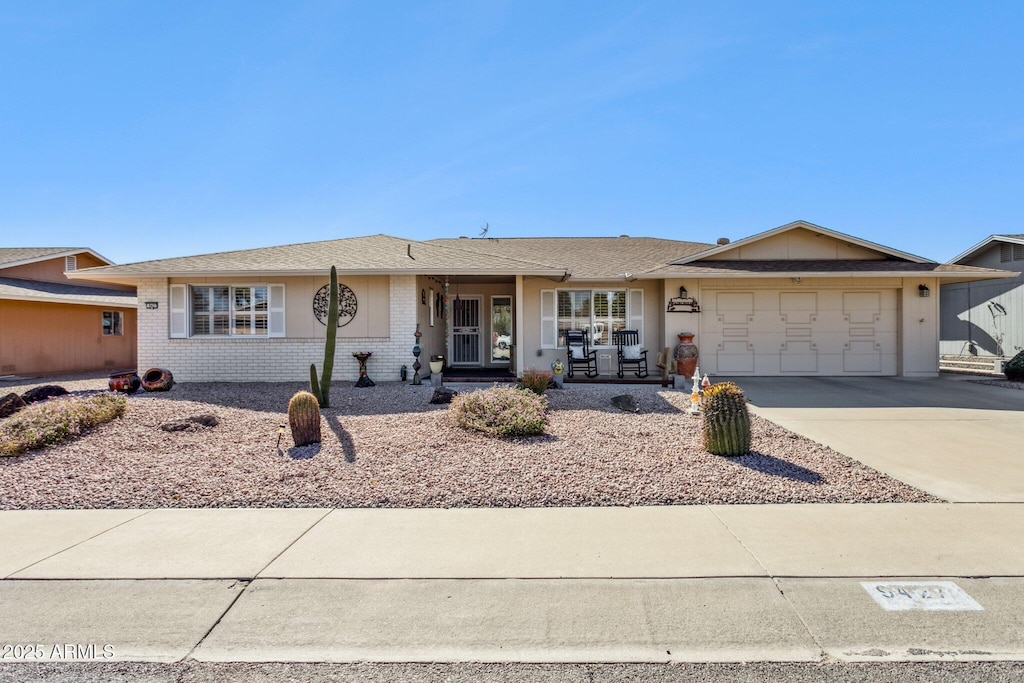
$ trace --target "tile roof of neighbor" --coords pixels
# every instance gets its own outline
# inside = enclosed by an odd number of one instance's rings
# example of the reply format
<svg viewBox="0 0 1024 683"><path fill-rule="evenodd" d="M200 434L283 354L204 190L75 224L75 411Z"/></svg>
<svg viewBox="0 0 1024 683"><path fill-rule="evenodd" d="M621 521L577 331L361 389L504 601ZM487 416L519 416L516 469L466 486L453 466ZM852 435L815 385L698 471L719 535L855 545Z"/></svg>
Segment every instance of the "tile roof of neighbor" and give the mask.
<svg viewBox="0 0 1024 683"><path fill-rule="evenodd" d="M79 285L0 277L0 299L13 299L89 305L101 305L132 308L137 306L137 297L134 293Z"/></svg>
<svg viewBox="0 0 1024 683"><path fill-rule="evenodd" d="M710 275L721 274L735 275L752 274L762 275L774 273L903 273L920 274L927 273L942 274L965 273L970 274L1001 273L1005 272L987 268L935 263L931 262L921 263L890 259L873 260L734 260L702 261L679 265L669 265L650 271L649 275L661 277Z"/></svg>
<svg viewBox="0 0 1024 683"><path fill-rule="evenodd" d="M626 273L636 275L664 266L671 261L714 248L712 244L645 237L620 237L475 238L452 238L429 240L434 244L441 244L477 253L508 257L546 264L553 268L569 272L575 280L590 279L621 278Z"/></svg>
<svg viewBox="0 0 1024 683"><path fill-rule="evenodd" d="M19 248L0 248L0 268L10 264L28 260L43 258L48 256L72 252L86 251L86 248L70 247L21 247Z"/></svg>
<svg viewBox="0 0 1024 683"><path fill-rule="evenodd" d="M281 274L324 273L334 266L341 272L371 272L446 273L459 274L518 272L526 274L552 274L554 269L541 264L450 247L445 245L400 238L380 234L376 235L164 259L86 269L77 272L72 276L157 276L255 272Z"/></svg>

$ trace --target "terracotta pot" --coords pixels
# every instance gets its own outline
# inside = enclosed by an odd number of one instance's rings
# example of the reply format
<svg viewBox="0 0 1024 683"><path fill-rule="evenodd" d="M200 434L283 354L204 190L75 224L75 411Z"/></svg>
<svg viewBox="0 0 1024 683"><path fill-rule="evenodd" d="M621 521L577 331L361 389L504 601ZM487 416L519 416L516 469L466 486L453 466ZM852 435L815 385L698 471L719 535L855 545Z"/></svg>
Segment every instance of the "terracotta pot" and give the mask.
<svg viewBox="0 0 1024 683"><path fill-rule="evenodd" d="M141 387L141 379L135 371L130 372L124 372L111 374L108 382L108 386L110 390L124 393L133 394Z"/></svg>
<svg viewBox="0 0 1024 683"><path fill-rule="evenodd" d="M678 333L679 342L676 346L673 355L676 365L676 372L688 380L692 379L698 362L699 352L698 348L693 342L694 334L690 333Z"/></svg>

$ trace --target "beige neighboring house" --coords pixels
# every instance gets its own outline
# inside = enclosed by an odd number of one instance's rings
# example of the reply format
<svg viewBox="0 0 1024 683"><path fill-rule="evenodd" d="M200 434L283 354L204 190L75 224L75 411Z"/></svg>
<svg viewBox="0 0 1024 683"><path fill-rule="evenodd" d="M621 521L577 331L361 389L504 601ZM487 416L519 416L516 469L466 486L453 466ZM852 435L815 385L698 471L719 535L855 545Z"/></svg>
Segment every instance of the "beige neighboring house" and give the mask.
<svg viewBox="0 0 1024 683"><path fill-rule="evenodd" d="M66 276L80 269L109 266L112 262L88 248L0 248L0 376L46 374L100 370L136 369L136 299L134 285L113 283L72 283Z"/></svg>
<svg viewBox="0 0 1024 683"><path fill-rule="evenodd" d="M334 376L355 380L358 366L350 354L370 350L369 373L374 380L397 380L403 364L412 369L414 333L420 328L423 366L433 354L444 354L452 367L505 369L546 368L557 358L565 359L564 330L587 328L596 348L600 375L614 377L613 330L636 329L651 358L663 347L675 347L678 332L694 332L700 351L700 368L714 376L775 375L935 376L938 370L939 289L945 283L1006 277L1008 273L993 269L938 263L799 220L738 241L716 244L627 236L604 238L463 238L420 241L380 235L168 259L79 270L71 278L139 287L139 365L168 367L181 380L260 381L303 381L311 363L322 364L326 294L329 268L336 265L343 288Z"/></svg>

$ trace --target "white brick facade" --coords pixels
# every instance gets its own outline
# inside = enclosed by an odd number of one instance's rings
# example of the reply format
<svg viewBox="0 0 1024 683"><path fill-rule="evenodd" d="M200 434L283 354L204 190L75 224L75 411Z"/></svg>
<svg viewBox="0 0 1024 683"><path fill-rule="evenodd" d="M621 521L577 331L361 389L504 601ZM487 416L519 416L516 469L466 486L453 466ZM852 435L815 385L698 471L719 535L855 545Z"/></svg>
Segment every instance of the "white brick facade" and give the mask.
<svg viewBox="0 0 1024 683"><path fill-rule="evenodd" d="M169 287L167 278L144 278L138 282L138 365L141 372L156 366L170 370L178 381L276 382L283 381L308 382L309 364L316 363L318 375L323 368L324 338L241 338L235 337L170 339L169 334ZM390 337L337 338L333 376L335 380L355 380L358 376L358 364L351 353L369 351L374 354L368 362L368 375L375 381L399 381L401 365L407 365L412 376L414 336L419 296L414 275L392 275L390 279ZM144 302L158 302L158 309L148 310Z"/></svg>

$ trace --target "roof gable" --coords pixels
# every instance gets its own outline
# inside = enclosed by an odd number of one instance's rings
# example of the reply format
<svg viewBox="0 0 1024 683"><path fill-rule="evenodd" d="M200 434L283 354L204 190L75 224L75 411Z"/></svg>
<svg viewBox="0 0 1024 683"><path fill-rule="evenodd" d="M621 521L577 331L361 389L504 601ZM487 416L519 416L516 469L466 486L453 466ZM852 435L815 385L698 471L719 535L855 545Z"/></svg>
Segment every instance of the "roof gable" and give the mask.
<svg viewBox="0 0 1024 683"><path fill-rule="evenodd" d="M10 248L0 248L0 269L10 268L52 259L86 253L107 264L112 264L113 262L89 248L75 247L12 247Z"/></svg>
<svg viewBox="0 0 1024 683"><path fill-rule="evenodd" d="M672 266L707 260L797 260L870 260L893 259L919 263L933 263L930 260L822 227L805 221L797 221L724 245L720 246L670 262Z"/></svg>
<svg viewBox="0 0 1024 683"><path fill-rule="evenodd" d="M953 258L947 263L961 264L973 259L992 245L998 243L1024 244L1024 235L1016 234L995 234L990 236Z"/></svg>

